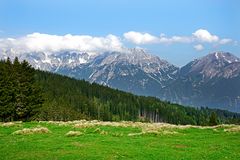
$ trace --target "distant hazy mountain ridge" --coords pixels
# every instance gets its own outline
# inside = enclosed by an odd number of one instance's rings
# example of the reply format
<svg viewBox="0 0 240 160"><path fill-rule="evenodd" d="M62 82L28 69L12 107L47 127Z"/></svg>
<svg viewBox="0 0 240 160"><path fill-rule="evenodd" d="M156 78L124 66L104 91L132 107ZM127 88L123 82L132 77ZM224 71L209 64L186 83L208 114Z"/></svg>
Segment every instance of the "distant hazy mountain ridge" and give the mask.
<svg viewBox="0 0 240 160"><path fill-rule="evenodd" d="M191 105L198 106L205 106L216 107L230 110L235 111L240 111L240 90L239 92L240 84L240 59L233 55L229 53L221 52L216 52L208 55L202 58L194 60L183 67L178 71L178 77L172 84L165 88L160 97L178 103Z"/></svg>

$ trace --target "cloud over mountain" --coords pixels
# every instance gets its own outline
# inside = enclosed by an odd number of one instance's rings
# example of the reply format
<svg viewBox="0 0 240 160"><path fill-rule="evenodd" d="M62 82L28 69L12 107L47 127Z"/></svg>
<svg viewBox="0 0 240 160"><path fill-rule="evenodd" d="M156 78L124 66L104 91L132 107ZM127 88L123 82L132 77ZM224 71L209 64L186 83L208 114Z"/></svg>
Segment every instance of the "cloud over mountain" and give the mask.
<svg viewBox="0 0 240 160"><path fill-rule="evenodd" d="M124 38L130 42L137 44L144 44L161 43L168 43L168 44L177 42L180 43L190 43L192 41L191 37L178 36L166 37L165 34L161 34L159 37L152 35L148 33L144 33L132 31L124 33Z"/></svg>
<svg viewBox="0 0 240 160"><path fill-rule="evenodd" d="M211 34L210 32L204 29L199 29L197 30L189 36L180 36L176 35L169 37L168 37L164 34L159 35L161 36L155 36L148 33L144 33L132 31L125 33L124 34L124 38L130 42L131 42L135 44L151 44L155 43L162 44L181 43L192 43L194 42L209 43L226 44L232 42L232 40L228 38L225 38L221 39L216 35Z"/></svg>
<svg viewBox="0 0 240 160"><path fill-rule="evenodd" d="M124 33L124 37L128 40L136 44L144 44L153 43L157 43L159 39L157 38L159 37L156 37L148 33L143 33L132 31Z"/></svg>
<svg viewBox="0 0 240 160"><path fill-rule="evenodd" d="M0 47L3 49L11 49L16 50L19 52L56 52L64 50L73 50L89 52L110 51L119 51L121 50L123 45L122 44L121 40L116 36L110 34L105 37L95 37L87 35L74 35L68 34L63 36L53 35L38 33L34 33L18 38L12 38L0 39Z"/></svg>
<svg viewBox="0 0 240 160"><path fill-rule="evenodd" d="M108 51L122 51L126 49L125 44L126 42L131 43L138 45L153 44L164 44L183 43L193 45L194 48L199 51L204 49L203 44L206 43L217 45L224 45L233 42L233 40L228 38L220 38L219 36L212 34L208 31L204 29L199 29L190 35L184 36L173 35L169 37L164 34L159 35L161 36L156 36L149 33L145 33L133 31L130 31L123 34L123 38L110 34L106 36L98 37L87 35L73 35L69 34L63 35L54 35L39 33L34 33L26 35L21 37L13 38L8 38L0 39L0 51L11 50L18 52L16 53L37 52L43 52L50 53L62 51L73 50L84 52L89 52L98 53Z"/></svg>
<svg viewBox="0 0 240 160"><path fill-rule="evenodd" d="M193 33L193 35L196 39L197 40L202 42L206 42L210 43L219 41L219 37L215 35L213 35L206 30L202 29L200 29L196 31Z"/></svg>

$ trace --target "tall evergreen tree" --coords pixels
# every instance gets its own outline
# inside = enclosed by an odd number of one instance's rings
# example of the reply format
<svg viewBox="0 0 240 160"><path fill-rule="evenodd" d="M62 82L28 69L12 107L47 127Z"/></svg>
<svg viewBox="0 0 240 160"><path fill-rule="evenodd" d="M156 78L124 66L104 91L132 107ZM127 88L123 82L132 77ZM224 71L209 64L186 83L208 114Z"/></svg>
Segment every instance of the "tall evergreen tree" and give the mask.
<svg viewBox="0 0 240 160"><path fill-rule="evenodd" d="M217 116L215 112L212 112L209 119L209 124L210 126L214 126L218 124L217 120Z"/></svg>
<svg viewBox="0 0 240 160"><path fill-rule="evenodd" d="M18 58L15 58L13 64L8 57L7 62L1 62L0 69L0 112L1 110L0 116L3 121L16 120L27 120L31 117L36 113L36 109L40 107L43 101L39 87L36 84L34 76L36 71L31 67L27 61L19 62Z"/></svg>
<svg viewBox="0 0 240 160"><path fill-rule="evenodd" d="M0 65L0 116L3 122L4 121L14 120L14 116L15 112L14 107L14 91L13 74L12 69L13 71L12 64L9 58L8 57L7 61L2 61Z"/></svg>

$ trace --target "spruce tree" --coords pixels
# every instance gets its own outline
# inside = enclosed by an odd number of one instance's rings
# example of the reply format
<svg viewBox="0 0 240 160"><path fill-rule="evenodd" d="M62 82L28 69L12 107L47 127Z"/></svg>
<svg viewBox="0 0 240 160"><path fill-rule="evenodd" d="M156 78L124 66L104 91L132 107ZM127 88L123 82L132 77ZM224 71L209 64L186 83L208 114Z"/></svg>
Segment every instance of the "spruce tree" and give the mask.
<svg viewBox="0 0 240 160"><path fill-rule="evenodd" d="M19 87L18 90L16 97L16 112L19 119L25 120L29 120L29 118L33 116L37 111L37 110L41 105L43 101L39 87L36 85L34 75L35 75L35 71L30 65L27 61L24 60L20 65L20 68L17 68L18 73L16 79L18 79L18 83L20 83L16 86ZM14 67L18 67L18 65L17 65Z"/></svg>
<svg viewBox="0 0 240 160"><path fill-rule="evenodd" d="M19 62L18 58L15 58L13 64L8 57L7 61L1 62L0 67L0 116L2 121L23 120L25 121L30 119L34 115L36 114L38 108L42 106L43 100L40 89L36 83L34 78L35 74L35 70L31 67L27 61Z"/></svg>
<svg viewBox="0 0 240 160"><path fill-rule="evenodd" d="M13 79L12 64L9 58L8 57L7 61L2 61L0 67L0 116L3 122L4 121L14 120L14 116L15 112L13 103L14 101L14 88Z"/></svg>
<svg viewBox="0 0 240 160"><path fill-rule="evenodd" d="M214 126L218 124L217 121L217 116L215 112L212 112L209 119L209 124L210 126Z"/></svg>

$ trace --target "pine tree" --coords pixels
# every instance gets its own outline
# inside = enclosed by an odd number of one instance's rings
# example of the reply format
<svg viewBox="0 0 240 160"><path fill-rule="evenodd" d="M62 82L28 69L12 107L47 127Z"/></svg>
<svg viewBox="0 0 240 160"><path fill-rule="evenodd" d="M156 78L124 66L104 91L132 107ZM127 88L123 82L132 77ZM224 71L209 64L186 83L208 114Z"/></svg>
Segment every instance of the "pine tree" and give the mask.
<svg viewBox="0 0 240 160"><path fill-rule="evenodd" d="M1 62L0 67L0 116L3 121L18 120L22 120L26 121L35 114L38 108L41 107L43 100L40 88L36 85L35 78L35 70L31 67L27 61L19 62L18 58L15 58L13 64L8 57L7 61Z"/></svg>
<svg viewBox="0 0 240 160"><path fill-rule="evenodd" d="M209 119L209 124L210 126L214 126L218 124L217 121L217 116L215 112L212 112Z"/></svg>
<svg viewBox="0 0 240 160"><path fill-rule="evenodd" d="M14 90L13 77L12 68L12 64L9 58L8 57L7 61L2 61L0 65L0 116L2 120L2 121L6 121L13 120L14 118L14 114L15 112L13 103L14 101Z"/></svg>
<svg viewBox="0 0 240 160"><path fill-rule="evenodd" d="M18 78L17 78L19 82L19 89L17 97L20 99L16 99L17 104L21 104L16 107L17 115L18 115L20 119L27 120L31 117L36 113L38 108L41 107L43 101L41 93L40 88L36 85L34 75L35 75L35 71L30 65L27 61L24 60L21 64L19 69L17 70L21 72L19 73L18 71Z"/></svg>

